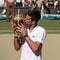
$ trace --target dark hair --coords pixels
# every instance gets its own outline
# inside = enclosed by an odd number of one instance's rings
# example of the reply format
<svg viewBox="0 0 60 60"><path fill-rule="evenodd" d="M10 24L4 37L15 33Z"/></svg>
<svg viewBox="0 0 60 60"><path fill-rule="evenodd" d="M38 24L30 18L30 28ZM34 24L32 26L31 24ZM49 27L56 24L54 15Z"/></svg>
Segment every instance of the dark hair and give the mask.
<svg viewBox="0 0 60 60"><path fill-rule="evenodd" d="M41 17L40 12L38 10L34 9L35 10L30 10L25 14L30 16L32 21L37 21L35 22L39 21L39 20Z"/></svg>

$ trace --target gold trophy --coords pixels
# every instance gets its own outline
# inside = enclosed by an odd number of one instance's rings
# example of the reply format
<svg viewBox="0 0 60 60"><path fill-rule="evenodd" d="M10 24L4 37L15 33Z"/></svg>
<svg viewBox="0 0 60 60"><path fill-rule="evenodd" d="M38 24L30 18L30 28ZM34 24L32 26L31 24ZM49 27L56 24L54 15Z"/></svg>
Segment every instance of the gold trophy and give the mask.
<svg viewBox="0 0 60 60"><path fill-rule="evenodd" d="M23 22L22 17L23 17L20 12L20 9L18 9L18 13L16 17L15 15L13 22L16 27L18 26L18 24L24 23ZM24 39L22 35L22 34L18 32L18 33L14 35L18 38L18 40L24 41L22 40ZM16 30L18 28L14 29Z"/></svg>

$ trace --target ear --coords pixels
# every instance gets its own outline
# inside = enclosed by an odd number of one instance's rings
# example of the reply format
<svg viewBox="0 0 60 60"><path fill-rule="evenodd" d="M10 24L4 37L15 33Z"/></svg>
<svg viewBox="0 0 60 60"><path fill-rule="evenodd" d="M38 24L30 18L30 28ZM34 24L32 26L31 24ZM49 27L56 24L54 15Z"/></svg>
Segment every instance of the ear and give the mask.
<svg viewBox="0 0 60 60"><path fill-rule="evenodd" d="M36 24L36 21L32 21L32 24Z"/></svg>

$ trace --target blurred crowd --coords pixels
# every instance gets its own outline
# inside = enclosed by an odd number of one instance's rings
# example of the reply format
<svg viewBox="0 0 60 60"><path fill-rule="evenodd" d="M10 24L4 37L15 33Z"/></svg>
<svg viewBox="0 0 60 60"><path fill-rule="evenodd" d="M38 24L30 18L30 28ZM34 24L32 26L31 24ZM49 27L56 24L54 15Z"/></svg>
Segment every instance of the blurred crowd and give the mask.
<svg viewBox="0 0 60 60"><path fill-rule="evenodd" d="M9 12L11 9L12 13L12 19L14 17L15 13L15 7L30 7L32 9L38 9L39 10L41 14L51 14L50 7L54 7L52 8L55 9L57 14L60 14L60 0L0 0L0 8L4 9L3 10L0 14L2 14L6 13L8 19L9 19L9 15L10 13Z"/></svg>

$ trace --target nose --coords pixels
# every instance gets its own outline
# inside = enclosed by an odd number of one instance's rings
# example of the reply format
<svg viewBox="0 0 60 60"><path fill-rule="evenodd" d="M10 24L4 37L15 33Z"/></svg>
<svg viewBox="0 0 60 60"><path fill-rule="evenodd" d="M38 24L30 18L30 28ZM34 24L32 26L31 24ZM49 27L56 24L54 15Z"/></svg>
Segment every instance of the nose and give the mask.
<svg viewBox="0 0 60 60"><path fill-rule="evenodd" d="M26 18L24 18L23 21L23 23L26 23Z"/></svg>

